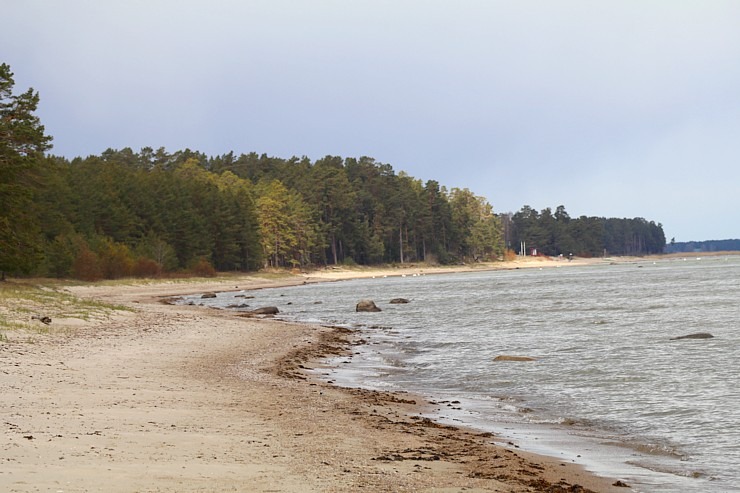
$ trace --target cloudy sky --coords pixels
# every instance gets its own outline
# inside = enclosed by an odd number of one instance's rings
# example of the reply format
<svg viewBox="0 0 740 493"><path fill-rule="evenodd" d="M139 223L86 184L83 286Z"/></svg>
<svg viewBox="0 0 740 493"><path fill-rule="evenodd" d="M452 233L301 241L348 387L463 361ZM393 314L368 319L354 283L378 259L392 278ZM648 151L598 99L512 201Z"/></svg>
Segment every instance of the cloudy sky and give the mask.
<svg viewBox="0 0 740 493"><path fill-rule="evenodd" d="M52 153L70 158L98 154L108 148L164 147L171 152L187 148L211 155L256 152L280 157L369 156L425 181L433 178L448 187L466 188L487 198L498 212L516 211L526 204L539 210L564 204L571 216L643 217L663 224L668 241L740 238L740 2L733 0L561 0L333 0L127 0L3 0L0 57L15 72L16 92L32 87L41 93L39 114L54 142Z"/></svg>

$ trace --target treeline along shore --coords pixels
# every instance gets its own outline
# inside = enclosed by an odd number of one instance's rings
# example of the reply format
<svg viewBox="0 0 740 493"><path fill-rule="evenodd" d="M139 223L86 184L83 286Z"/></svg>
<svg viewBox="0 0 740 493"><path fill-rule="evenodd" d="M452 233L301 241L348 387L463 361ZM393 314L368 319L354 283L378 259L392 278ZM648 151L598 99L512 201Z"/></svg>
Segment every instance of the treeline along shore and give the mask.
<svg viewBox="0 0 740 493"><path fill-rule="evenodd" d="M421 262L443 265L495 260L522 254L596 256L662 253L666 241L661 224L639 218L570 217L563 206L539 212L526 205L517 213L497 214L487 199L466 189L448 188L433 179L423 182L370 157L278 158L256 153L210 156L187 149L169 153L164 149L109 149L98 155L69 159L51 154L52 140L35 114L40 98L32 89L15 95L13 74L6 63L0 67L0 273L92 280L183 273L208 274L217 271L251 271L264 267L303 267L315 265L370 265Z"/></svg>

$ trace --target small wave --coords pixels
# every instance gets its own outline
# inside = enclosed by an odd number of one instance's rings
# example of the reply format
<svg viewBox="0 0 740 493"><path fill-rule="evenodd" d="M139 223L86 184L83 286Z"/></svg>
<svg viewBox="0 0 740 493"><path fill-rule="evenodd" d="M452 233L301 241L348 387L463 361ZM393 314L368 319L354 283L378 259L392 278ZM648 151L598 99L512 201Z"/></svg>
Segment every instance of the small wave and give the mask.
<svg viewBox="0 0 740 493"><path fill-rule="evenodd" d="M671 306L664 304L652 304L654 305L649 305L644 309L647 310L658 310L672 308Z"/></svg>
<svg viewBox="0 0 740 493"><path fill-rule="evenodd" d="M714 479L711 474L703 470L699 469L692 470L687 468L674 467L666 464L658 463L654 463L650 461L627 461L627 464L649 470L655 472L669 474L686 478L701 479L701 478L710 480Z"/></svg>
<svg viewBox="0 0 740 493"><path fill-rule="evenodd" d="M552 420L557 424L570 427L587 426L586 421L581 419L569 417L562 417Z"/></svg>
<svg viewBox="0 0 740 493"><path fill-rule="evenodd" d="M684 462L690 460L690 456L677 445L672 443L653 441L642 441L626 438L614 438L615 442L614 444L621 447L630 449L645 455L660 457L665 457Z"/></svg>
<svg viewBox="0 0 740 493"><path fill-rule="evenodd" d="M670 459L677 462L684 463L692 462L693 458L678 444L661 439L653 439L649 437L641 437L635 438L618 433L610 436L601 436L604 441L610 445L628 449L636 452L643 456ZM670 472L675 474L678 469L682 470L685 468L675 465L673 470L658 471L652 467L650 468L659 472ZM605 426L599 424L594 430L605 429ZM589 436L598 437L599 433L597 433Z"/></svg>
<svg viewBox="0 0 740 493"><path fill-rule="evenodd" d="M389 326L375 325L361 325L363 328L377 330L388 331L392 331L394 327Z"/></svg>
<svg viewBox="0 0 740 493"><path fill-rule="evenodd" d="M404 368L407 366L404 362L399 359L386 356L385 357L381 357L381 360L382 364L395 368Z"/></svg>
<svg viewBox="0 0 740 493"><path fill-rule="evenodd" d="M633 308L627 306L619 305L615 305L599 305L581 310L586 312L593 311L623 311L632 310Z"/></svg>
<svg viewBox="0 0 740 493"><path fill-rule="evenodd" d="M566 353L579 352L583 352L584 350L585 349L581 346L572 346L568 347L556 349L555 348L555 352L562 352Z"/></svg>

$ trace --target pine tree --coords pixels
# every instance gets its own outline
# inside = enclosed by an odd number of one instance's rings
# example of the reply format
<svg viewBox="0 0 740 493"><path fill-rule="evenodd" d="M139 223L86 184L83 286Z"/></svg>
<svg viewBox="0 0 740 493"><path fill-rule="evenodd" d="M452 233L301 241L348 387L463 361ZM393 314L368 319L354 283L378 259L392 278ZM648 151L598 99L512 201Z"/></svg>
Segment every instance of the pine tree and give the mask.
<svg viewBox="0 0 740 493"><path fill-rule="evenodd" d="M14 80L9 65L2 63L0 67L0 279L5 279L5 272L29 272L37 259L42 245L42 238L33 199L40 186L36 177L37 171L44 152L50 148L51 137L46 135L38 117L34 115L39 101L38 93L30 89L19 95L13 95Z"/></svg>

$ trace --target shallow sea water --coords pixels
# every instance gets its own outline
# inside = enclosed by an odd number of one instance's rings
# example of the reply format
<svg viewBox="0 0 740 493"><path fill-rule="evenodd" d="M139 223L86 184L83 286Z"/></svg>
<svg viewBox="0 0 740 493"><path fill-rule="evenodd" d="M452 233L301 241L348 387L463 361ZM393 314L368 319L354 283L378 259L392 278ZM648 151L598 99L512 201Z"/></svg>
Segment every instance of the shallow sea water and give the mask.
<svg viewBox="0 0 740 493"><path fill-rule="evenodd" d="M192 297L185 300L221 307L247 302L251 307L278 305L282 319L345 326L357 329L368 342L351 359L339 358L328 378L344 385L422 393L440 403L433 418L491 431L523 448L583 464L592 471L629 481L637 492L740 492L740 377L740 307L740 256L648 261L638 263L472 273L366 279L246 292L252 299L237 298L243 292L223 293L211 301ZM383 312L356 313L353 306L362 298L374 299ZM710 332L714 339L674 340L670 338L697 332ZM534 362L494 362L498 355L529 356ZM396 297L408 298L411 303L394 305L387 302Z"/></svg>

